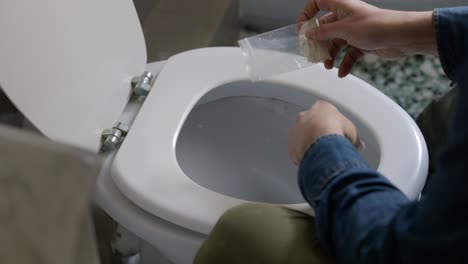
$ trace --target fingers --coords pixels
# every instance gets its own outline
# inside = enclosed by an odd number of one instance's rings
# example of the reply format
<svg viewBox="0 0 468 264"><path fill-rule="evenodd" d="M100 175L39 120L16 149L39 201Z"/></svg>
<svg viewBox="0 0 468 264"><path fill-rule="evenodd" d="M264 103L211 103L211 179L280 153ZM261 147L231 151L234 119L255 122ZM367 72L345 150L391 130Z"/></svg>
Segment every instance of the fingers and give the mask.
<svg viewBox="0 0 468 264"><path fill-rule="evenodd" d="M296 28L298 31L300 27L299 23L305 22L311 19L316 16L319 11L334 11L332 12L336 14L337 6L341 5L343 1L341 0L309 0L304 7L302 12L299 15L296 20L297 25Z"/></svg>
<svg viewBox="0 0 468 264"><path fill-rule="evenodd" d="M340 65L338 75L341 78L346 77L351 71L353 67L362 56L364 56L364 52L357 48L351 47L348 51ZM325 68L329 69L333 68L335 59L340 52L347 46L347 42L342 39L333 39L329 45L329 53L333 60L328 60L324 62Z"/></svg>
<svg viewBox="0 0 468 264"><path fill-rule="evenodd" d="M332 69L334 65L334 62L337 56L341 51L343 48L347 46L347 42L345 40L339 39L333 39L329 44L328 48L330 56L333 58L324 62L324 65L326 69Z"/></svg>
<svg viewBox="0 0 468 264"><path fill-rule="evenodd" d="M359 142L359 139L357 134L357 130L354 124L347 118L343 115L342 116L342 124L344 135L352 144L356 146Z"/></svg>
<svg viewBox="0 0 468 264"><path fill-rule="evenodd" d="M326 101L322 100L318 100L310 107L309 111L316 111L319 109L321 109L323 111L324 109L333 111L337 111L336 107L332 104Z"/></svg>
<svg viewBox="0 0 468 264"><path fill-rule="evenodd" d="M336 56L347 43L343 40L335 39L329 43L328 49L332 58L333 59L324 61L324 65L326 69L332 69L334 65L335 58ZM320 18L320 24L323 25L323 24L336 22L338 19L337 15L334 13L328 13Z"/></svg>
<svg viewBox="0 0 468 264"><path fill-rule="evenodd" d="M299 137L297 127L299 122L303 119L306 114L305 110L304 112L299 112L296 116L296 120L294 125L289 129L288 136L288 154L290 159L295 165L299 165L300 161L301 161L301 157L299 157L299 151L297 150Z"/></svg>
<svg viewBox="0 0 468 264"><path fill-rule="evenodd" d="M360 151L364 151L366 147L365 143L358 135L358 137L355 143L354 144L355 147Z"/></svg>
<svg viewBox="0 0 468 264"><path fill-rule="evenodd" d="M311 0L307 2L301 14L300 13L296 21L298 23L299 23L307 21L316 16L316 14L320 11L318 6L317 5L316 0Z"/></svg>
<svg viewBox="0 0 468 264"><path fill-rule="evenodd" d="M294 165L299 165L302 158L303 157L299 157L299 151L296 149L300 146L298 140L300 140L300 136L298 134L297 128L297 124L295 124L289 129L288 136L288 154L290 159Z"/></svg>
<svg viewBox="0 0 468 264"><path fill-rule="evenodd" d="M308 111L319 111L323 115L327 115L329 119L334 119L339 120L340 125L342 133L335 133L337 134L341 134L347 138L358 150L364 150L365 146L364 142L360 139L358 135L356 126L345 116L337 109L335 105L326 101L318 100Z"/></svg>
<svg viewBox="0 0 468 264"><path fill-rule="evenodd" d="M316 15L320 10L319 10L315 0L311 0L307 2L303 10L299 15L296 20L296 31L299 31L302 25L302 23L308 21Z"/></svg>
<svg viewBox="0 0 468 264"><path fill-rule="evenodd" d="M320 24L332 23L337 21L338 19L337 15L334 13L329 13L327 14L322 16L319 21L320 21Z"/></svg>
<svg viewBox="0 0 468 264"><path fill-rule="evenodd" d="M324 67L329 70L333 68L334 66L334 60L327 60L325 61L324 62Z"/></svg>
<svg viewBox="0 0 468 264"><path fill-rule="evenodd" d="M302 111L304 112L299 112L296 117L296 121L299 121L300 120L305 116L306 112Z"/></svg>
<svg viewBox="0 0 468 264"><path fill-rule="evenodd" d="M349 3L345 0L309 0L306 4L302 12L298 16L296 21L298 24L307 21L316 16L319 11L326 11L331 13L323 17L323 23L329 23L334 24L334 22L338 21L338 15L349 8ZM331 37L324 36L325 33L317 33L317 36L312 38L316 38L319 40L323 40ZM300 25L296 25L296 29L300 28ZM338 36L333 37L337 38Z"/></svg>
<svg viewBox="0 0 468 264"><path fill-rule="evenodd" d="M351 47L343 59L343 60L340 65L338 72L338 77L342 78L348 75L351 71L353 67L356 63L364 54L360 49L353 47Z"/></svg>
<svg viewBox="0 0 468 264"><path fill-rule="evenodd" d="M313 40L325 40L339 38L339 39L343 39L342 35L343 35L341 23L339 21L327 24L323 24L318 27L313 28L311 31L306 32L306 37Z"/></svg>
<svg viewBox="0 0 468 264"><path fill-rule="evenodd" d="M295 165L299 165L301 162L305 153L309 147L320 138L327 135L341 135L345 137L356 146L356 148L361 149L364 147L362 141L359 139L355 125L347 118L332 104L325 101L318 100L317 102L310 107L307 111L298 113L296 117L296 121L289 130L288 139L288 153L291 160Z"/></svg>

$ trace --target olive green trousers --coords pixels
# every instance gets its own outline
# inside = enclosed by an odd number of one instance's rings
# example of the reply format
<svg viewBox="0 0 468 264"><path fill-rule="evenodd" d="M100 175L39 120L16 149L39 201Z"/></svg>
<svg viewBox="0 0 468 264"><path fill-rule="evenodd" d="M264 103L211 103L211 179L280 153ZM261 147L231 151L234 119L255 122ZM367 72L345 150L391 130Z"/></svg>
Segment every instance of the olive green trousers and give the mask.
<svg viewBox="0 0 468 264"><path fill-rule="evenodd" d="M320 246L315 236L315 227L313 217L293 210L272 205L251 203L235 207L224 213L215 226L210 235L199 250L194 260L194 264L235 264L239 263L246 264L252 263L259 264L265 263L272 264L280 263L299 264L331 263L332 259ZM448 132L448 128L453 110L456 96L456 89L452 89L444 97L428 106L416 121L426 140L429 151L430 161L430 168L428 182L430 182L430 175L437 165L436 158L442 146L446 144Z"/></svg>
<svg viewBox="0 0 468 264"><path fill-rule="evenodd" d="M275 264L285 263L292 264L307 263L311 264L320 263L330 263L330 259L320 246L315 236L314 222L312 217L301 212L273 205L251 203L253 204L244 204L233 208L224 213L215 226L210 235L200 249L193 263L200 264L205 263L209 264L213 263L234 264L240 263L247 264Z"/></svg>

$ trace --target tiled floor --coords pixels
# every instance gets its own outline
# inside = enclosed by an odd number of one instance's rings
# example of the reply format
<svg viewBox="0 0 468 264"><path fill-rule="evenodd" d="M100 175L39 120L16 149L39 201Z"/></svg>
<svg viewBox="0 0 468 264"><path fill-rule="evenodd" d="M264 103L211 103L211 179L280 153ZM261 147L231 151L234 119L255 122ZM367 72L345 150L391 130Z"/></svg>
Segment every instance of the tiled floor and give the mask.
<svg viewBox="0 0 468 264"><path fill-rule="evenodd" d="M440 98L450 90L449 81L445 75L441 66L439 59L432 56L415 56L397 60L383 60L373 56L365 56L354 68L351 73L374 86L392 99L410 114L415 119L432 101Z"/></svg>

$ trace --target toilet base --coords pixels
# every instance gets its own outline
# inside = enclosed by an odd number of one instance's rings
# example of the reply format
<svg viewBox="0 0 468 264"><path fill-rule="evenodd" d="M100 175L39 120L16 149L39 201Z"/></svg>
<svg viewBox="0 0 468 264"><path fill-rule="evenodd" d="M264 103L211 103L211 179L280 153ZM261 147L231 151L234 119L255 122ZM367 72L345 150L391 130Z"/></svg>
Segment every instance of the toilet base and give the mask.
<svg viewBox="0 0 468 264"><path fill-rule="evenodd" d="M114 250L118 251L123 257L123 263L130 264L155 264L153 263L162 264L179 264L169 260L162 252L147 241L146 241L132 233L128 230L121 226L119 226L117 231L119 238L115 241L113 243L115 247Z"/></svg>
<svg viewBox="0 0 468 264"><path fill-rule="evenodd" d="M144 261L156 259L158 255L167 256L173 263L178 264L192 263L193 258L206 237L205 235L180 227L148 213L137 206L125 197L116 187L109 173L109 167L115 155L110 154L105 160L100 174L97 180L96 200L99 206L123 228L119 227L119 233L123 233L124 238L128 236L136 236L139 244L137 247L140 251L140 259ZM135 248L135 242L128 244L128 251L124 250L127 246L123 246L122 251L133 253ZM160 258L160 261L146 262L144 263L163 263L164 258ZM128 232L120 232L124 229L128 230ZM155 249L155 252L150 249ZM136 239L129 239L134 241Z"/></svg>
<svg viewBox="0 0 468 264"><path fill-rule="evenodd" d="M155 248L150 244L144 241L141 243L140 260L140 264L152 264L156 263L161 264L176 264L167 259L159 250Z"/></svg>

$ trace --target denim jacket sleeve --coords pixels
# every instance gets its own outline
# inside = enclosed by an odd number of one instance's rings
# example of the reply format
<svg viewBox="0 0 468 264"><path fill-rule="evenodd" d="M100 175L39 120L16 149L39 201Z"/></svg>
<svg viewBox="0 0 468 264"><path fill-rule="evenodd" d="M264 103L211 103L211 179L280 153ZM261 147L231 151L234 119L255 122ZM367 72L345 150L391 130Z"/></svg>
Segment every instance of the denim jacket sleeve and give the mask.
<svg viewBox="0 0 468 264"><path fill-rule="evenodd" d="M468 31L468 7L455 7L451 8L434 9L434 27L439 55L442 66L446 74L452 81L457 82L461 74L466 74L466 66L468 55L468 41L467 37Z"/></svg>
<svg viewBox="0 0 468 264"><path fill-rule="evenodd" d="M440 157L439 169L428 187L427 195L419 202L411 202L382 175L370 168L351 143L343 137L335 135L323 137L313 144L306 153L299 169L299 183L302 194L315 210L316 216L317 235L320 242L335 258L338 263L468 263L468 178L466 174L465 164L468 160L466 149L468 149L468 88L468 7L438 9L434 10L434 23L440 59L447 74L459 86L459 101L449 140L450 143Z"/></svg>

